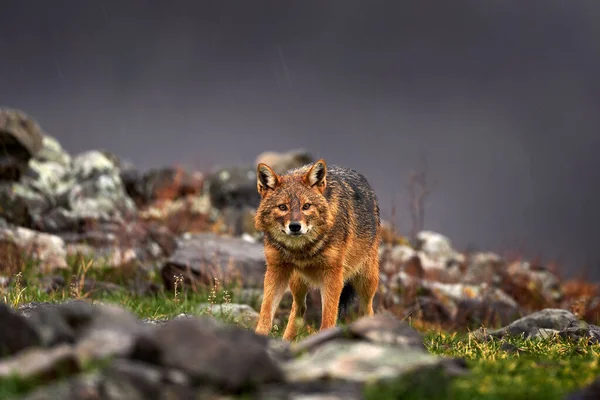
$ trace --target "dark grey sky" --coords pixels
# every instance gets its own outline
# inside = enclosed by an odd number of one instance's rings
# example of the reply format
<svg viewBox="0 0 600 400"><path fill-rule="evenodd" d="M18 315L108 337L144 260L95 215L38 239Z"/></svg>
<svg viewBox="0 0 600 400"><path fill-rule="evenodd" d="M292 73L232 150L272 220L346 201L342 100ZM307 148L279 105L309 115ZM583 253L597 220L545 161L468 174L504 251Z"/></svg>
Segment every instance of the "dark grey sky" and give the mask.
<svg viewBox="0 0 600 400"><path fill-rule="evenodd" d="M400 229L408 229L404 188L410 168L417 164L420 148L427 153L431 171L440 181L427 209L426 227L448 234L459 248L472 244L482 249L509 250L524 244L528 254L560 259L573 271L585 263L600 278L600 184L600 2L535 0L509 2L496 0L414 1L162 1L0 0L0 105L21 108L33 116L72 153L95 148L109 149L144 169L177 162L202 169L214 164L251 163L260 151L304 147L331 163L339 163L360 170L371 180L381 199L384 216L388 216L394 197L400 211Z"/></svg>

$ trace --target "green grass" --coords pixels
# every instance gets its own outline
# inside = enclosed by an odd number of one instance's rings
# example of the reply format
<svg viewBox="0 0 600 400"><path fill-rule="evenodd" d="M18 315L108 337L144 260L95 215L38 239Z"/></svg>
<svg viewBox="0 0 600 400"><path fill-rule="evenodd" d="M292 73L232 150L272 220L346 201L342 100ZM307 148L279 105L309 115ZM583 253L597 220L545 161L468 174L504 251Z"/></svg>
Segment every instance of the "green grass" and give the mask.
<svg viewBox="0 0 600 400"><path fill-rule="evenodd" d="M468 375L454 378L445 386L443 376L438 376L439 384L432 385L431 379L421 382L422 378L397 381L366 388L367 399L393 399L402 394L402 399L484 399L488 400L503 399L563 399L570 393L593 381L600 375L600 345L589 344L586 340L574 341L559 338L537 339L525 339L521 337L515 337L485 342L475 340L467 335L426 332L424 342L428 350L434 354L465 359L470 371Z"/></svg>
<svg viewBox="0 0 600 400"><path fill-rule="evenodd" d="M465 359L470 371L468 375L448 379L439 371L419 373L407 378L366 387L365 394L368 399L549 399L563 399L569 393L593 381L600 373L600 345L591 345L584 341L574 342L559 338L535 339L511 338L485 342L475 340L467 334L449 333L422 330L426 347L432 354ZM52 293L46 293L39 287L40 277L35 275L35 266L29 263L7 289L0 289L0 299L13 306L35 301L61 302L73 298L79 298L121 305L141 318L164 319L181 314L206 315L207 311L198 307L201 303L224 304L238 302L236 287L219 287L207 288L195 292L178 290L174 293L161 292L154 295L139 296L125 290L110 294L90 295L81 291L76 284L84 278L90 278L122 284L140 271L134 268L117 270L101 266L92 266L87 259L72 260L71 269L61 272L66 282L65 288ZM10 379L0 380L0 397L4 398L11 394L23 393L31 389L33 383ZM279 326L273 330L272 336L280 336L284 330ZM159 283L159 276L150 272L147 278ZM231 323L238 323L225 314L224 319ZM299 334L300 338L307 336L309 332L305 330Z"/></svg>

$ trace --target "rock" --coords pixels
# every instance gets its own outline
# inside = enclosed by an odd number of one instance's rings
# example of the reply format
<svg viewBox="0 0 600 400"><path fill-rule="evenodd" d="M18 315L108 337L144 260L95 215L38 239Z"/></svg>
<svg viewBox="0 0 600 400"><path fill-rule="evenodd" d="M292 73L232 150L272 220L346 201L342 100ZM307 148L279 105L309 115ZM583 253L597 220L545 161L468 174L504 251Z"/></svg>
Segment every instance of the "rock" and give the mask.
<svg viewBox="0 0 600 400"><path fill-rule="evenodd" d="M66 259L67 254L64 241L60 237L53 235L21 227L9 227L5 228L0 228L0 242L16 245L25 254L31 258L34 262L38 263L38 267L42 272L47 273L57 269L67 268L68 266Z"/></svg>
<svg viewBox="0 0 600 400"><path fill-rule="evenodd" d="M507 274L511 280L510 284L526 289L527 292L531 292L532 296L537 297L541 294L546 304L555 304L563 298L563 294L558 277L553 273L543 266L539 265L535 265L524 261L518 261L510 264L507 269Z"/></svg>
<svg viewBox="0 0 600 400"><path fill-rule="evenodd" d="M315 161L311 153L304 149L297 149L284 152L274 152L270 151L264 152L258 155L255 161L255 166L262 162L268 165L278 174L283 174L289 170L300 167Z"/></svg>
<svg viewBox="0 0 600 400"><path fill-rule="evenodd" d="M172 201L189 196L198 196L202 193L204 177L200 172L191 173L181 168L173 167L168 167L148 170L145 174L132 167L128 167L121 170L120 176L127 193L135 202L138 207L145 207L155 202Z"/></svg>
<svg viewBox="0 0 600 400"><path fill-rule="evenodd" d="M172 370L167 370L150 364L137 362L121 359L116 359L103 373L103 378L99 386L99 391L102 395L102 399L137 399L160 398L194 398L194 390L188 386L188 379L186 375L178 371Z"/></svg>
<svg viewBox="0 0 600 400"><path fill-rule="evenodd" d="M122 213L126 215L135 211L135 206L129 197L125 194L119 176L105 174L94 179L80 182L71 189L68 196L68 203L71 211L80 219L97 219L101 215L110 216L115 213Z"/></svg>
<svg viewBox="0 0 600 400"><path fill-rule="evenodd" d="M54 400L59 399L82 400L96 400L102 398L99 392L98 388L101 378L100 373L88 373L74 376L67 379L45 385L19 398L26 400Z"/></svg>
<svg viewBox="0 0 600 400"><path fill-rule="evenodd" d="M0 180L18 181L22 173L25 169L30 158L34 156L42 147L43 133L41 128L35 120L20 110L5 108L0 108L0 144L3 150L0 160Z"/></svg>
<svg viewBox="0 0 600 400"><path fill-rule="evenodd" d="M283 375L280 368L267 352L268 338L243 329L221 324L214 320L205 318L184 318L171 321L139 337L131 355L131 359L168 368L177 369L187 374L193 381L204 385L217 387L227 392L233 392L256 387L257 385L282 381Z"/></svg>
<svg viewBox="0 0 600 400"><path fill-rule="evenodd" d="M53 137L45 133L42 140L42 147L35 155L35 159L41 162L50 162L55 163L62 166L69 167L72 161L71 156L65 151L57 140Z"/></svg>
<svg viewBox="0 0 600 400"><path fill-rule="evenodd" d="M129 312L115 305L93 304L83 301L77 300L58 304L48 303L28 304L19 308L19 312L27 318L39 335L44 346L53 346L64 343L74 344L77 356L82 362L114 355L122 355L128 353L132 347L136 336L145 330L145 325Z"/></svg>
<svg viewBox="0 0 600 400"><path fill-rule="evenodd" d="M262 385L256 395L256 398L261 399L311 400L364 400L361 385L355 382L335 381L316 381L314 382L291 383L272 385Z"/></svg>
<svg viewBox="0 0 600 400"><path fill-rule="evenodd" d="M201 313L209 315L216 318L240 325L244 327L254 329L258 323L259 313L248 305L244 304L226 303L228 304L218 304L202 303L198 305L198 309Z"/></svg>
<svg viewBox="0 0 600 400"><path fill-rule="evenodd" d="M145 189L148 202L164 200L173 200L190 195L199 195L203 187L203 178L202 174L198 173L193 174L181 168L163 168L159 169L154 169L149 171L144 175Z"/></svg>
<svg viewBox="0 0 600 400"><path fill-rule="evenodd" d="M364 339L374 343L417 349L426 350L421 335L405 321L400 320L394 316L386 313L387 314L377 314L371 317L360 318L351 324L348 329L349 333L355 337Z"/></svg>
<svg viewBox="0 0 600 400"><path fill-rule="evenodd" d="M330 379L338 379L363 383L385 379L396 378L406 373L429 367L434 367L440 362L439 358L421 350L400 348L361 341L353 341L340 339L326 342L313 353L306 354L284 365L287 380L293 382L301 382Z"/></svg>
<svg viewBox="0 0 600 400"><path fill-rule="evenodd" d="M218 209L222 209L226 207L242 208L245 207L257 208L261 199L256 186L256 167L240 167L223 168L214 172L207 176L205 188L209 194L212 206Z"/></svg>
<svg viewBox="0 0 600 400"><path fill-rule="evenodd" d="M345 330L339 326L316 334L292 346L294 354L303 354L283 364L287 382L302 382L337 379L361 383L371 382L397 378L406 374L431 368L443 368L452 373L463 373L464 369L441 357L434 356L427 352L418 333L406 323L391 315L376 315L372 317L363 317L354 322Z"/></svg>
<svg viewBox="0 0 600 400"><path fill-rule="evenodd" d="M499 285L501 282L501 274L503 274L506 267L505 261L497 254L490 252L477 252L469 255L467 259L467 269L462 281L464 283L477 284L486 283L494 285Z"/></svg>
<svg viewBox="0 0 600 400"><path fill-rule="evenodd" d="M29 347L36 346L41 342L40 336L31 323L21 316L16 313L4 303L0 303L0 357L13 355Z"/></svg>
<svg viewBox="0 0 600 400"><path fill-rule="evenodd" d="M519 311L519 305L509 296L500 289L484 283L477 285L471 285L456 283L444 283L422 279L417 279L407 274L400 272L395 279L401 281L396 286L404 288L411 288L423 294L415 299L419 302L415 305L420 308L423 303L430 315L422 315L433 320L426 319L426 321L439 323L448 319L455 324L463 326L487 324L491 322L506 324L514 320ZM427 301L425 297L431 297Z"/></svg>
<svg viewBox="0 0 600 400"><path fill-rule="evenodd" d="M291 350L295 355L307 351L313 351L325 343L331 341L339 339L358 339L372 343L417 349L422 350L426 349L423 343L423 339L420 334L405 321L401 321L391 314L387 313L383 314L377 314L371 317L363 317L353 322L346 329L338 326L316 333L297 343L292 344Z"/></svg>
<svg viewBox="0 0 600 400"><path fill-rule="evenodd" d="M396 264L403 264L409 262L413 257L417 256L417 253L412 247L404 245L398 245L392 247L390 255L392 262Z"/></svg>
<svg viewBox="0 0 600 400"><path fill-rule="evenodd" d="M194 196L190 195L173 200L167 200L160 202L154 203L142 210L137 216L146 221L155 221L163 225L168 228L170 232L177 234L206 231L218 218L219 211L211 208L210 200L208 196L204 195Z"/></svg>
<svg viewBox="0 0 600 400"><path fill-rule="evenodd" d="M70 164L62 164L52 161L41 161L36 158L34 158L29 161L28 167L20 182L22 186L39 194L48 200L49 205L57 205L61 196L65 195L75 182L74 178L70 174Z"/></svg>
<svg viewBox="0 0 600 400"><path fill-rule="evenodd" d="M77 232L65 232L57 234L67 242L66 250L69 256L83 256L94 260L94 265L101 265L113 267L135 263L144 264L164 259L173 253L177 244L175 236L167 227L152 221L133 220L133 221L118 223L114 221L110 223L97 224L81 233Z"/></svg>
<svg viewBox="0 0 600 400"><path fill-rule="evenodd" d="M125 219L133 216L136 209L132 199L127 195L120 177L120 171L116 163L100 151L89 151L78 155L72 161L72 165L67 174L63 176L56 192L54 201L55 207L43 215L42 220L39 224L41 229L48 232L67 231L78 231L82 225L90 222L99 223ZM41 186L48 187L48 183L40 183Z"/></svg>
<svg viewBox="0 0 600 400"><path fill-rule="evenodd" d="M239 281L246 288L262 288L265 268L266 268L262 244L248 242L238 238L224 237L209 233L184 235L180 239L177 249L162 266L161 273L166 289L173 290L176 276L182 275L184 279L183 284L192 284L213 285L215 277L222 283Z"/></svg>
<svg viewBox="0 0 600 400"><path fill-rule="evenodd" d="M417 234L415 249L422 252L424 254L434 260L439 259L450 259L456 254L452 247L450 239L438 233L430 231L422 231Z"/></svg>
<svg viewBox="0 0 600 400"><path fill-rule="evenodd" d="M130 168L121 169L119 175L124 187L126 193L134 202L139 209L151 203L149 197L146 191L145 185L144 174L133 167L128 167Z"/></svg>
<svg viewBox="0 0 600 400"><path fill-rule="evenodd" d="M600 343L600 327L595 325L591 325L585 326L582 322L578 322L580 326L568 327L561 330L557 332L560 337L571 339L571 340L588 339L589 343L594 344Z"/></svg>
<svg viewBox="0 0 600 400"><path fill-rule="evenodd" d="M28 379L40 381L45 381L57 378L65 374L72 374L80 371L81 367L71 346L65 344L48 349L36 348L28 348L10 358L0 359L0 378L9 378L15 375L21 379Z"/></svg>
<svg viewBox="0 0 600 400"><path fill-rule="evenodd" d="M38 211L47 209L51 203L43 195L28 187L18 182L0 182L0 217L14 225L26 227L33 227L37 221L36 217Z"/></svg>
<svg viewBox="0 0 600 400"><path fill-rule="evenodd" d="M579 327L588 325L581 321L572 313L566 310L558 309L544 309L521 318L500 329L488 332L489 336L500 338L507 335L512 336L516 336L523 335L527 338L536 336L541 329L550 330L561 331L568 328ZM544 331L542 335L548 332Z"/></svg>

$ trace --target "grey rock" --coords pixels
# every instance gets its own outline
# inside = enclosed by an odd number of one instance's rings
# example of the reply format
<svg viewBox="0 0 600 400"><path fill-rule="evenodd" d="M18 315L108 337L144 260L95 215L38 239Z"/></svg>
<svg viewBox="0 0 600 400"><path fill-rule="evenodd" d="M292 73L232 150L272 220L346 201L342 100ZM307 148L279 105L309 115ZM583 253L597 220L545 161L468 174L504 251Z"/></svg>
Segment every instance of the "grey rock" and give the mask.
<svg viewBox="0 0 600 400"><path fill-rule="evenodd" d="M4 303L0 303L0 357L11 355L15 354L29 347L38 345L41 341L39 334L28 320L19 315Z"/></svg>
<svg viewBox="0 0 600 400"><path fill-rule="evenodd" d="M391 345L399 347L414 348L424 350L426 349L423 343L423 339L421 335L405 321L400 320L396 317L387 313L385 314L377 314L371 317L364 317L357 320L348 326L348 331L355 337L365 339L373 343Z"/></svg>
<svg viewBox="0 0 600 400"><path fill-rule="evenodd" d="M213 285L215 277L222 283L234 283L239 281L246 288L262 288L264 276L264 272L266 267L263 248L262 244L249 242L238 238L224 237L208 233L200 233L182 236L179 241L178 247L171 257L163 264L161 271L163 281L167 290L173 290L176 277L180 275L184 278L183 283L187 285L195 284L206 285Z"/></svg>
<svg viewBox="0 0 600 400"><path fill-rule="evenodd" d="M301 382L330 379L339 379L363 383L396 378L404 374L425 368L437 366L442 359L421 350L366 342L340 339L326 342L315 351L301 356L283 365L287 381L294 382Z"/></svg>
<svg viewBox="0 0 600 400"><path fill-rule="evenodd" d="M46 381L56 379L60 376L76 373L81 371L81 365L78 361L72 347L65 344L48 349L38 348L29 348L17 354L10 358L0 360L0 378L7 378L16 376L22 379L28 379L40 381Z"/></svg>
<svg viewBox="0 0 600 400"><path fill-rule="evenodd" d="M280 385L263 385L256 394L255 398L262 400L358 400L364 400L361 385L355 382L337 381L315 381L313 382L292 383Z"/></svg>
<svg viewBox="0 0 600 400"><path fill-rule="evenodd" d="M488 283L496 285L500 284L501 277L506 267L506 262L497 254L490 252L477 252L468 255L467 260L467 269L462 282L474 284Z"/></svg>
<svg viewBox="0 0 600 400"><path fill-rule="evenodd" d="M558 309L544 309L521 318L511 323L506 327L491 331L487 334L493 337L515 336L524 335L525 338L537 336L540 330L550 330L561 331L568 328L572 328L581 327L582 325L587 326L586 322L581 321L572 313L566 310Z"/></svg>
<svg viewBox="0 0 600 400"><path fill-rule="evenodd" d="M569 327L565 328L559 331L558 334L561 337L571 339L571 340L588 339L591 344L596 344L600 343L600 327L596 325L590 325L586 326L580 322L579 325L581 326Z"/></svg>
<svg viewBox="0 0 600 400"><path fill-rule="evenodd" d="M232 303L218 304L200 303L197 308L200 314L209 315L213 317L251 329L255 328L258 322L259 317L259 313L251 307L249 305Z"/></svg>
<svg viewBox="0 0 600 400"><path fill-rule="evenodd" d="M340 339L362 341L385 345L425 350L422 336L405 321L400 320L393 315L387 313L383 313L368 317L362 317L355 321L345 328L338 326L316 333L296 343L293 343L291 348L294 354L299 354L306 351L313 352L318 349L325 343Z"/></svg>
<svg viewBox="0 0 600 400"><path fill-rule="evenodd" d="M18 181L30 158L34 156L42 147L43 133L41 128L37 122L24 112L20 110L7 108L0 108L0 145L3 150L3 155L0 159L0 179L5 180Z"/></svg>
<svg viewBox="0 0 600 400"><path fill-rule="evenodd" d="M453 257L455 255L455 251L452 247L450 239L438 233L430 231L422 231L417 234L415 249L434 259L442 258L444 259Z"/></svg>
<svg viewBox="0 0 600 400"><path fill-rule="evenodd" d="M154 398L158 399L181 398L193 398L194 390L188 386L188 380L186 375L177 371L170 371L150 364L131 361L123 359L117 359L111 363L111 365L103 371L103 378L99 386L99 391L103 399L119 400L122 399L143 399Z"/></svg>
<svg viewBox="0 0 600 400"><path fill-rule="evenodd" d="M244 329L222 324L212 319L205 318L184 318L171 321L154 329L138 338L130 357L132 359L168 368L178 369L184 372L195 382L201 382L205 385L214 386L228 392L255 387L260 384L278 382L282 381L283 375L278 365L267 353L268 338L257 335Z"/></svg>
<svg viewBox="0 0 600 400"><path fill-rule="evenodd" d="M257 208L260 201L260 196L257 191L256 182L256 166L237 166L219 169L207 176L205 188L209 194L211 202L214 208L221 209L228 207L235 207L239 208L248 207Z"/></svg>
<svg viewBox="0 0 600 400"><path fill-rule="evenodd" d="M51 346L63 343L71 343L75 345L75 351L80 360L84 362L94 359L100 359L110 356L127 354L133 346L136 337L145 330L146 326L132 314L124 309L115 305L93 304L83 301L75 300L59 304L43 303L25 306L20 312L25 315L38 333L42 340L42 345Z"/></svg>
<svg viewBox="0 0 600 400"><path fill-rule="evenodd" d="M0 182L0 216L7 221L18 226L28 227L32 227L36 220L37 212L48 209L50 205L49 201L40 193L17 182Z"/></svg>
<svg viewBox="0 0 600 400"><path fill-rule="evenodd" d="M67 379L45 385L19 398L26 400L54 400L58 399L81 400L96 400L101 399L98 388L101 378L100 373L88 373L74 376Z"/></svg>
<svg viewBox="0 0 600 400"><path fill-rule="evenodd" d="M420 335L404 322L391 315L384 314L358 319L346 329L338 327L323 331L291 347L294 354L304 353L283 364L287 382L305 382L323 380L340 380L363 383L395 379L408 374L431 369L441 369L452 375L465 373L464 363L459 360L452 360L432 355L425 349Z"/></svg>

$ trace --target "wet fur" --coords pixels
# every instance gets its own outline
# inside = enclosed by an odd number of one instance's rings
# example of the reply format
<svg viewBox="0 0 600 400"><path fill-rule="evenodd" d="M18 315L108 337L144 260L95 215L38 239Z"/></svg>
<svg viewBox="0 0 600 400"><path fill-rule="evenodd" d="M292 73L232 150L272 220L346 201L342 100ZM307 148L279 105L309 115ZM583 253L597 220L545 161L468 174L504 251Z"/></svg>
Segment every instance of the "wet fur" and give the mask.
<svg viewBox="0 0 600 400"><path fill-rule="evenodd" d="M364 176L353 170L337 166L327 167L324 160L289 171L284 175L278 175L264 163L257 166L257 188L261 196L261 202L256 212L255 223L257 230L264 232L264 248L267 265L264 282L264 294L256 333L267 335L271 330L274 316L285 291L289 285L293 298L292 308L284 336L284 340L292 340L296 335L298 326L302 324L306 307L306 297L309 287L320 288L322 299L322 318L320 330L336 326L339 309L350 299L353 292L359 297L360 315L373 315L372 301L378 287L379 273L378 251L380 239L380 217L377 197ZM308 231L302 236L291 236L284 231L289 221L300 221ZM306 202L310 204L308 210L301 209ZM278 209L281 204L286 204L287 210Z"/></svg>

